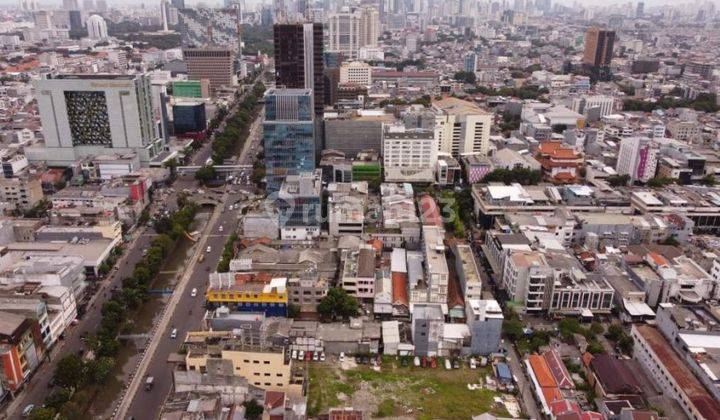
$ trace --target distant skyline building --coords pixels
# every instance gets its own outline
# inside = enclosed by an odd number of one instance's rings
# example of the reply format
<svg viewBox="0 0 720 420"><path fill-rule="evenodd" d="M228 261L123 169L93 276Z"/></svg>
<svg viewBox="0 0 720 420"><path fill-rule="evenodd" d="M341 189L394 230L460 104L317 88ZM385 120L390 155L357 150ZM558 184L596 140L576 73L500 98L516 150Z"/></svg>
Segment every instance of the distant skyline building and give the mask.
<svg viewBox="0 0 720 420"><path fill-rule="evenodd" d="M331 14L328 18L328 51L341 52L346 59L357 60L359 48L368 46L372 47L377 46L378 39L380 31L380 25L379 14L376 8L369 6L364 6L353 12L344 12Z"/></svg>
<svg viewBox="0 0 720 420"><path fill-rule="evenodd" d="M637 3L636 12L636 18L642 18L644 15L644 2L641 1Z"/></svg>
<svg viewBox="0 0 720 420"><path fill-rule="evenodd" d="M295 89L312 89L314 96L315 113L319 115L324 111L324 95L323 30L322 23L298 23L296 24L275 24L274 29L274 51L276 86Z"/></svg>
<svg viewBox="0 0 720 420"><path fill-rule="evenodd" d="M119 75L73 74L61 75L35 81L35 88L45 144L45 148L27 148L26 153L31 161L46 161L49 166L69 166L82 157L100 154L135 152L145 166L163 150L164 144L156 131L152 105L150 81L146 75Z"/></svg>
<svg viewBox="0 0 720 420"><path fill-rule="evenodd" d="M189 79L194 80L201 80L205 79L209 80L211 96L215 94L216 90L222 87L231 87L237 84L234 70L235 54L233 49L222 47L207 47L203 48L183 48L183 52L184 60L187 66Z"/></svg>
<svg viewBox="0 0 720 420"><path fill-rule="evenodd" d="M101 16L97 15L92 15L87 19L86 26L87 24L88 37L91 39L98 40L107 39L108 35L107 25L105 21Z"/></svg>
<svg viewBox="0 0 720 420"><path fill-rule="evenodd" d="M312 89L269 89L266 94L265 117L263 123L263 140L265 156L267 186L268 192L278 192L287 175L297 175L302 172L313 171L315 167L315 129L313 97Z"/></svg>
<svg viewBox="0 0 720 420"><path fill-rule="evenodd" d="M584 66L592 71L592 75L594 79L606 79L610 73L610 67L613 56L613 52L616 36L616 32L611 30L604 30L597 27L591 27L586 30L583 60Z"/></svg>

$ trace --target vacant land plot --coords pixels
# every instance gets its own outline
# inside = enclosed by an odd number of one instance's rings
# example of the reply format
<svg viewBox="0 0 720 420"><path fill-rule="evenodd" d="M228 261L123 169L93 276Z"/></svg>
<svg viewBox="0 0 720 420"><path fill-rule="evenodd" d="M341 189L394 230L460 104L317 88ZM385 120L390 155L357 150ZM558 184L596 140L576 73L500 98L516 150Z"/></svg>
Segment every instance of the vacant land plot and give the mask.
<svg viewBox="0 0 720 420"><path fill-rule="evenodd" d="M491 373L489 368L474 370L465 367L455 370L407 367L401 366L395 359L386 359L378 372L365 365L343 371L336 363L311 363L309 367L309 384L308 415L313 416L324 413L330 408L348 406L368 412L374 417L399 417L423 419L469 419L473 415L489 412L501 416L509 415L503 405L496 403L494 398L502 394L488 389L469 390L467 385L481 383L486 374Z"/></svg>

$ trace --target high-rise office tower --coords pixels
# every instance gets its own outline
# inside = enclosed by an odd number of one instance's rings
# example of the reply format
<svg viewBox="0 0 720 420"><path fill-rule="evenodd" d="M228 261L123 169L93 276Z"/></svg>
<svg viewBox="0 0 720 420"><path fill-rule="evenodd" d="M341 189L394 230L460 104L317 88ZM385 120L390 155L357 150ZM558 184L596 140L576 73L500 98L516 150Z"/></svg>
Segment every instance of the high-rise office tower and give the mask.
<svg viewBox="0 0 720 420"><path fill-rule="evenodd" d="M642 18L644 15L644 2L640 1L641 2L638 2L636 9L636 18Z"/></svg>
<svg viewBox="0 0 720 420"><path fill-rule="evenodd" d="M614 31L605 30L595 27L591 27L586 31L585 40L585 46L583 60L584 63L592 67L605 67L610 66L613 55L614 44L616 35Z"/></svg>
<svg viewBox="0 0 720 420"><path fill-rule="evenodd" d="M161 8L161 15L163 27L163 29L166 33L168 30L168 24L169 4L167 0L161 0L160 6Z"/></svg>
<svg viewBox="0 0 720 420"><path fill-rule="evenodd" d="M379 34L379 14L376 8L372 6L364 6L353 12L344 12L332 14L328 18L328 26L329 30L328 39L328 50L334 52L341 52L346 59L357 59L359 48L367 46L377 46Z"/></svg>
<svg viewBox="0 0 720 420"><path fill-rule="evenodd" d="M201 80L205 79L209 80L211 94L214 94L217 89L223 86L228 87L236 85L236 80L234 70L235 52L231 48L219 47L208 47L201 48L183 48L183 52L184 60L187 66L189 79L194 80Z"/></svg>
<svg viewBox="0 0 720 420"><path fill-rule="evenodd" d="M52 17L51 12L43 10L33 12L33 19L35 24L35 28L42 30L50 29L53 27L52 22Z"/></svg>
<svg viewBox="0 0 720 420"><path fill-rule="evenodd" d="M265 157L267 188L269 192L278 192L286 176L314 170L315 166L315 132L313 94L311 89L269 89L266 94L265 117L263 123L263 137Z"/></svg>
<svg viewBox="0 0 720 420"><path fill-rule="evenodd" d="M610 67L613 56L613 51L616 35L615 31L605 30L595 27L591 27L586 31L585 40L585 46L583 60L583 65L591 71L591 79L596 80L606 80L610 75Z"/></svg>
<svg viewBox="0 0 720 420"><path fill-rule="evenodd" d="M359 47L371 46L374 47L378 45L378 40L380 33L380 29L379 12L374 6L362 6L359 10L360 15L359 30Z"/></svg>
<svg viewBox="0 0 720 420"><path fill-rule="evenodd" d="M357 56L360 45L359 36L360 19L359 14L346 12L332 14L328 18L328 49L329 51L342 53L345 58L355 60Z"/></svg>
<svg viewBox="0 0 720 420"><path fill-rule="evenodd" d="M171 0L171 5L177 9L181 9L185 8L185 0Z"/></svg>
<svg viewBox="0 0 720 420"><path fill-rule="evenodd" d="M78 0L63 0L63 9L66 10L78 10L80 9Z"/></svg>
<svg viewBox="0 0 720 420"><path fill-rule="evenodd" d="M51 78L39 80L35 83L38 104L45 144L44 148L26 149L29 160L47 161L49 166L62 166L71 164L81 157L112 152L122 153L135 152L146 166L165 146L157 133L153 114L150 82L149 77L142 75L58 75Z"/></svg>
<svg viewBox="0 0 720 420"><path fill-rule="evenodd" d="M275 24L274 29L274 55L276 75L276 83L278 87L304 89L313 89L315 113L319 115L323 112L324 104L323 61L323 28L321 23L303 23L301 24Z"/></svg>
<svg viewBox="0 0 720 420"><path fill-rule="evenodd" d="M106 39L108 36L107 25L105 21L101 16L97 15L91 15L87 20L86 25L87 23L88 37L91 39L97 39L95 40Z"/></svg>
<svg viewBox="0 0 720 420"><path fill-rule="evenodd" d="M74 33L77 33L81 31L83 26L82 23L82 16L80 10L68 10L68 16L70 31Z"/></svg>

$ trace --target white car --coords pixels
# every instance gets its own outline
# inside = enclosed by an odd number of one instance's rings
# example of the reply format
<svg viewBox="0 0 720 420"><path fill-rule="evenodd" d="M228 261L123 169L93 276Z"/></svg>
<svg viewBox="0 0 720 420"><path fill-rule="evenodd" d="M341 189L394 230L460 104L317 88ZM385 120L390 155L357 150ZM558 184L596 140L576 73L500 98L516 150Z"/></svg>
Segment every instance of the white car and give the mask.
<svg viewBox="0 0 720 420"><path fill-rule="evenodd" d="M173 328L171 332L170 337L171 339L175 339L177 336L177 328Z"/></svg>
<svg viewBox="0 0 720 420"><path fill-rule="evenodd" d="M196 297L197 295L197 288L193 288L191 292L191 297Z"/></svg>
<svg viewBox="0 0 720 420"><path fill-rule="evenodd" d="M292 352L291 359L296 359L297 357L297 350L293 350Z"/></svg>
<svg viewBox="0 0 720 420"><path fill-rule="evenodd" d="M339 357L339 361L342 362L344 361L345 357L345 353L343 352L341 352Z"/></svg>
<svg viewBox="0 0 720 420"><path fill-rule="evenodd" d="M207 253L210 253L211 251L211 246L208 246L206 250Z"/></svg>
<svg viewBox="0 0 720 420"><path fill-rule="evenodd" d="M477 369L477 362L475 358L470 358L469 365L471 369Z"/></svg>
<svg viewBox="0 0 720 420"><path fill-rule="evenodd" d="M219 226L219 232L223 232L223 226Z"/></svg>

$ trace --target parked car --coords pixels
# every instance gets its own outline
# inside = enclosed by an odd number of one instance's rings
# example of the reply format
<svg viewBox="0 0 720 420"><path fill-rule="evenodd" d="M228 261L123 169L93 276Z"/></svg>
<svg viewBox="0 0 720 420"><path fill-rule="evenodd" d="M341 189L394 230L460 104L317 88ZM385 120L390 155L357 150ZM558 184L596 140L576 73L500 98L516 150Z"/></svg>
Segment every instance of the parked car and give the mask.
<svg viewBox="0 0 720 420"><path fill-rule="evenodd" d="M444 363L446 371L447 370L451 370L452 368L450 360L446 358L445 360L444 358Z"/></svg>
<svg viewBox="0 0 720 420"><path fill-rule="evenodd" d="M311 361L312 359L312 352L308 351L306 352L305 353L305 361Z"/></svg>
<svg viewBox="0 0 720 420"><path fill-rule="evenodd" d="M458 359L457 358L453 360L453 367L454 369L458 369L460 368L460 364Z"/></svg>
<svg viewBox="0 0 720 420"><path fill-rule="evenodd" d="M28 404L22 411L21 416L25 418L25 417L29 417L31 413L34 409L36 407L32 404Z"/></svg>
<svg viewBox="0 0 720 420"><path fill-rule="evenodd" d="M427 366L427 360L426 356L422 356L421 361L421 366L422 368L426 368Z"/></svg>
<svg viewBox="0 0 720 420"><path fill-rule="evenodd" d="M345 356L344 352L340 352L339 359L340 362L343 362L345 360Z"/></svg>
<svg viewBox="0 0 720 420"><path fill-rule="evenodd" d="M210 253L211 251L211 246L208 246L206 250L207 253Z"/></svg>
<svg viewBox="0 0 720 420"><path fill-rule="evenodd" d="M420 365L420 358L416 356L415 356L413 362L415 367L419 367Z"/></svg>
<svg viewBox="0 0 720 420"><path fill-rule="evenodd" d="M296 359L297 357L297 350L292 350L291 357L291 359Z"/></svg>
<svg viewBox="0 0 720 420"><path fill-rule="evenodd" d="M470 368L471 369L477 369L477 363L475 358L470 358L469 364Z"/></svg>
<svg viewBox="0 0 720 420"><path fill-rule="evenodd" d="M409 362L407 357L402 357L401 360L401 366L406 367L409 365Z"/></svg>
<svg viewBox="0 0 720 420"><path fill-rule="evenodd" d="M326 357L324 352L321 352L320 355L320 360L321 362L325 362L326 358Z"/></svg>
<svg viewBox="0 0 720 420"><path fill-rule="evenodd" d="M173 328L171 332L170 337L171 339L175 339L177 336L177 332L178 334L177 328Z"/></svg>
<svg viewBox="0 0 720 420"><path fill-rule="evenodd" d="M436 357L433 356L430 360L430 367L433 368L437 368L437 361Z"/></svg>
<svg viewBox="0 0 720 420"><path fill-rule="evenodd" d="M313 361L319 361L319 354L318 352L314 352L313 355Z"/></svg>
<svg viewBox="0 0 720 420"><path fill-rule="evenodd" d="M197 288L193 288L191 291L191 297L196 297L197 295Z"/></svg>

